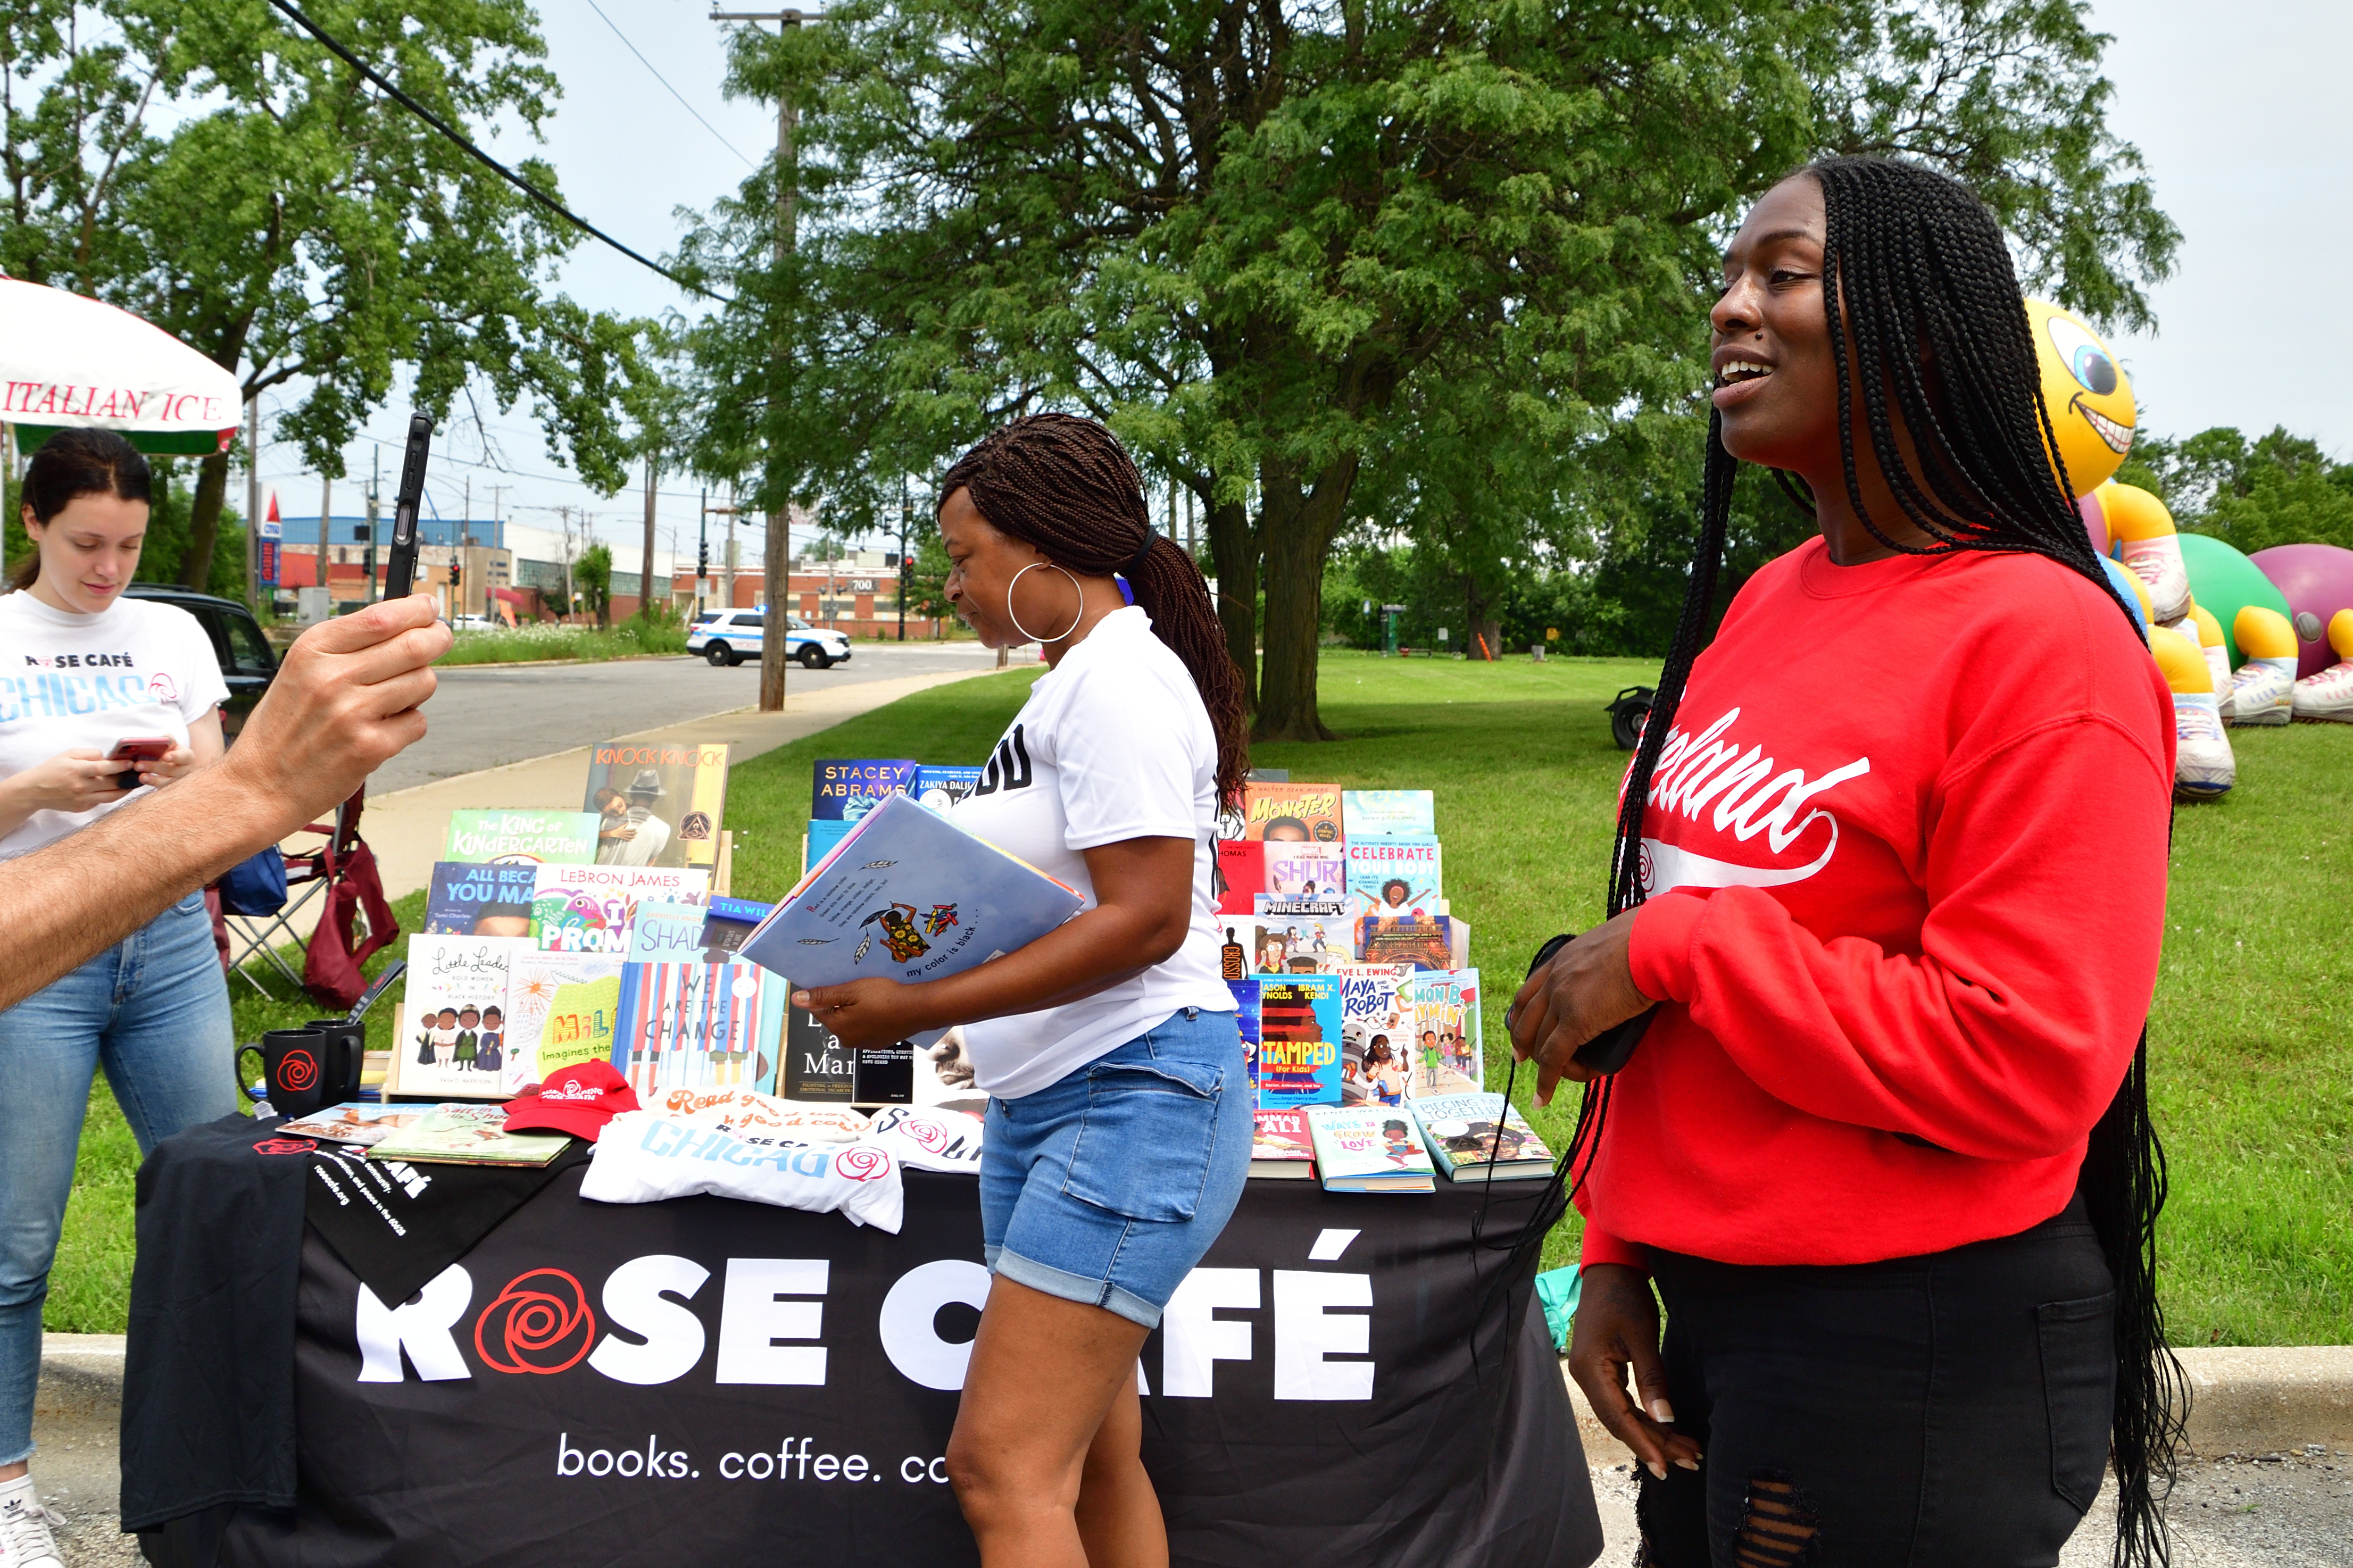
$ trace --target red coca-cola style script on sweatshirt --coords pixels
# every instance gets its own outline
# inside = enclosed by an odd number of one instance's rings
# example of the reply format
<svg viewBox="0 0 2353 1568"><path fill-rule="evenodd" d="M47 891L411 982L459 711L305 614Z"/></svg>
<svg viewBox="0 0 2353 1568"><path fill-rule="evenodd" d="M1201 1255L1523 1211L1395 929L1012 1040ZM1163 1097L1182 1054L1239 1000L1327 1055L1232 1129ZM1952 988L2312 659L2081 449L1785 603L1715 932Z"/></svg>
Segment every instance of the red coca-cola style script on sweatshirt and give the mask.
<svg viewBox="0 0 2353 1568"><path fill-rule="evenodd" d="M1583 1260L1643 1264L1641 1243L1737 1264L1844 1264L1926 1253L2024 1230L2060 1211L2073 1189L2088 1136L2125 1073L2152 995L2163 925L2173 746L2170 693L2113 596L2040 556L1971 552L1835 566L1817 539L1767 565L1746 585L1694 669L1655 773L1642 830L1641 870L1648 898L1632 929L1631 975L1645 994L1665 1000L1617 1086L1588 1184Z"/></svg>

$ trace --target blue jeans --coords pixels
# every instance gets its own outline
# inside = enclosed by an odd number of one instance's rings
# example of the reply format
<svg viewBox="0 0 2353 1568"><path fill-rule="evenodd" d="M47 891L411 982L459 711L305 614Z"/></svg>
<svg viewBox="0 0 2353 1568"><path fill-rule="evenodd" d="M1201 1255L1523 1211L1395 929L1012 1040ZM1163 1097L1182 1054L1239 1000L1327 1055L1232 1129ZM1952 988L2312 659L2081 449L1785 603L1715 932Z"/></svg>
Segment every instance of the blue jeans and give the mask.
<svg viewBox="0 0 2353 1568"><path fill-rule="evenodd" d="M1106 1310L1151 1329L1170 1298L1221 1232L1241 1195L1251 1155L1254 1089L1247 1074L1235 1015L1187 1008L1037 1092L1017 1099L989 1100L979 1183L986 1261L993 1272L1048 1294Z"/></svg>
<svg viewBox="0 0 2353 1568"><path fill-rule="evenodd" d="M0 1466L28 1458L47 1281L74 1176L79 1137L94 1072L102 1068L143 1155L163 1139L237 1110L232 1026L227 990L201 891L183 900L147 927L0 1016Z"/></svg>

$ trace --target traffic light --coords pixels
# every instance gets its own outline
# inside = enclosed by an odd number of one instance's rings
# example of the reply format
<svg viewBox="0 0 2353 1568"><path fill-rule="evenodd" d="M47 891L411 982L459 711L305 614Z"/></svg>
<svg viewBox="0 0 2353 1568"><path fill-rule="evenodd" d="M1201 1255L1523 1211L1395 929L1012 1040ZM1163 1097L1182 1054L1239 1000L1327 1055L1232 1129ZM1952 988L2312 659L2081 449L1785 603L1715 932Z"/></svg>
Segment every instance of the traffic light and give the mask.
<svg viewBox="0 0 2353 1568"><path fill-rule="evenodd" d="M449 584L453 590L460 586L461 579L461 569L459 562L453 560L449 566Z"/></svg>
<svg viewBox="0 0 2353 1568"><path fill-rule="evenodd" d="M699 543L697 577L706 577L710 575L710 565L708 542L704 540Z"/></svg>

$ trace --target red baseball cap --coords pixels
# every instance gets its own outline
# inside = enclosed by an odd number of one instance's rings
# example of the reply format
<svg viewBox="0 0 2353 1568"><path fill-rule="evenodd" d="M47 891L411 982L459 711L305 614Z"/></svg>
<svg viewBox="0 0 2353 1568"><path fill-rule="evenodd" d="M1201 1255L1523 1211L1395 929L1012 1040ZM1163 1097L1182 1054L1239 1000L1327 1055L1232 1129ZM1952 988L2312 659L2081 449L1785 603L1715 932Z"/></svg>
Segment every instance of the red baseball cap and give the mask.
<svg viewBox="0 0 2353 1568"><path fill-rule="evenodd" d="M509 1104L505 1124L507 1131L547 1130L569 1133L595 1142L614 1115L640 1109L638 1099L625 1079L607 1060L594 1059L560 1069L537 1087L528 1087Z"/></svg>

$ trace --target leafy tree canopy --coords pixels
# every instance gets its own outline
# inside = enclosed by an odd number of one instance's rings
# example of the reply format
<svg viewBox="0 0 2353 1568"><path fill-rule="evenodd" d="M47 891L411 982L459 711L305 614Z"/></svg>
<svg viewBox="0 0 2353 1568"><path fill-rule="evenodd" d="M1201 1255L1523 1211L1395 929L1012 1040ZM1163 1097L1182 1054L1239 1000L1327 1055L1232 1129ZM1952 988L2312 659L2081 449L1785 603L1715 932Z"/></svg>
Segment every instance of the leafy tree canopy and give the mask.
<svg viewBox="0 0 2353 1568"><path fill-rule="evenodd" d="M2235 427L2215 427L2183 438L2143 437L2116 478L2151 490L2164 500L2180 528L2213 534L2247 553L2279 544L2318 542L2353 550L2353 464L2336 463L2311 439L2292 436L2282 426L2251 442Z"/></svg>

